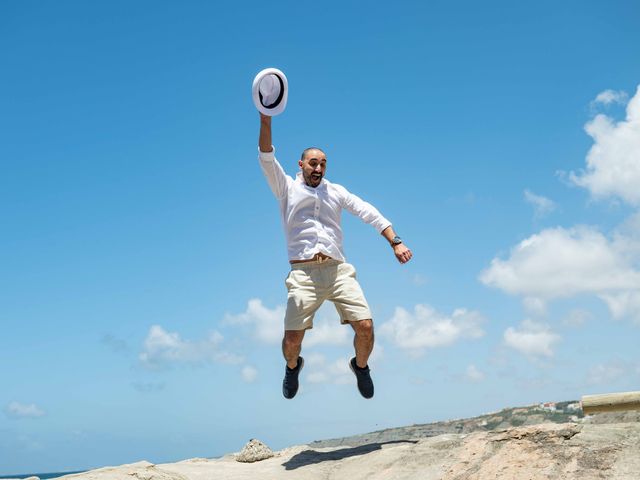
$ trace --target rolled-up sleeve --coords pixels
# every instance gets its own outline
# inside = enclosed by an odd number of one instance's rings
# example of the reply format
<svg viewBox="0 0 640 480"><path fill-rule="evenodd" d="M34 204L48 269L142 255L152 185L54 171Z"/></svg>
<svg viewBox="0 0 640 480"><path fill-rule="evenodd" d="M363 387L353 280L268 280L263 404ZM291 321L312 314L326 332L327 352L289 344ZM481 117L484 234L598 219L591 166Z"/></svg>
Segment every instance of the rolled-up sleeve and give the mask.
<svg viewBox="0 0 640 480"><path fill-rule="evenodd" d="M258 149L259 153L259 163L270 187L276 198L281 199L286 195L288 178L283 169L275 157L275 147L272 146L272 152L263 152Z"/></svg>
<svg viewBox="0 0 640 480"><path fill-rule="evenodd" d="M358 197L358 196L347 191L343 186L333 184L337 187L340 194L341 205L346 210L358 217L364 222L372 226L380 233L391 225L391 222L384 217L374 206Z"/></svg>

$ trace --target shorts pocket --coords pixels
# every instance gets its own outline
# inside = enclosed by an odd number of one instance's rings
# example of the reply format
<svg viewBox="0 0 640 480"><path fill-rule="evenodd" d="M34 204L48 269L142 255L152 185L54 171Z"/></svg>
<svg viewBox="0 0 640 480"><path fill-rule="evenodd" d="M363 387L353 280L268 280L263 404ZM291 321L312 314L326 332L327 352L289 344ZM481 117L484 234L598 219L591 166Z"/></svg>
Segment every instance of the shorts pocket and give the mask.
<svg viewBox="0 0 640 480"><path fill-rule="evenodd" d="M344 262L346 263L344 263L340 265L341 269L341 274L349 277L356 278L356 272L355 267L351 264Z"/></svg>
<svg viewBox="0 0 640 480"><path fill-rule="evenodd" d="M290 271L286 279L285 280L285 284L290 291L292 288L304 286L313 283L308 273L303 270L299 269L295 269Z"/></svg>

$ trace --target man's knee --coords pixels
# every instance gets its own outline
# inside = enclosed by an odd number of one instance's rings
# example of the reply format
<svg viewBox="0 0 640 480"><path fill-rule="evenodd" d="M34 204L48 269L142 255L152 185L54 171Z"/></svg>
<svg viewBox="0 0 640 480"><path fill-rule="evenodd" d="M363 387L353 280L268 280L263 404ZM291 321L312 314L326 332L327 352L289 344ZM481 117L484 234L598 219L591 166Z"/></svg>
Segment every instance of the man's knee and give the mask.
<svg viewBox="0 0 640 480"><path fill-rule="evenodd" d="M364 337L373 337L373 323L372 319L360 320L362 321L350 322L355 331L357 335Z"/></svg>

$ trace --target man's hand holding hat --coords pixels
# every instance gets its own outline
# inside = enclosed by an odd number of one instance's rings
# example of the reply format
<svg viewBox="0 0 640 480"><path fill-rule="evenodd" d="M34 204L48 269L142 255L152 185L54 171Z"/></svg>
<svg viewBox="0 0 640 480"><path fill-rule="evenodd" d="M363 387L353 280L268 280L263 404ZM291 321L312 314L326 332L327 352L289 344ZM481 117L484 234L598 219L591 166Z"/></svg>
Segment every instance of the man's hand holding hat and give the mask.
<svg viewBox="0 0 640 480"><path fill-rule="evenodd" d="M253 81L252 92L254 103L257 109L263 114L267 116L274 116L283 112L286 106L288 95L288 84L287 79L283 72L275 68L267 68L258 73Z"/></svg>

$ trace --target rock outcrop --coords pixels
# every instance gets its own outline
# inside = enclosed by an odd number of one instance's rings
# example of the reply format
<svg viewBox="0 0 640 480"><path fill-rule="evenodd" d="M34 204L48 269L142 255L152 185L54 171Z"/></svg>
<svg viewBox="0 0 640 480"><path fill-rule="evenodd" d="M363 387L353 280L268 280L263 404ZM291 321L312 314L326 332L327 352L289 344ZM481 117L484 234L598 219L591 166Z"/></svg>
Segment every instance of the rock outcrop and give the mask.
<svg viewBox="0 0 640 480"><path fill-rule="evenodd" d="M273 457L274 455L273 451L267 446L259 440L255 439L251 439L236 457L236 461L246 463L251 463L267 459Z"/></svg>

